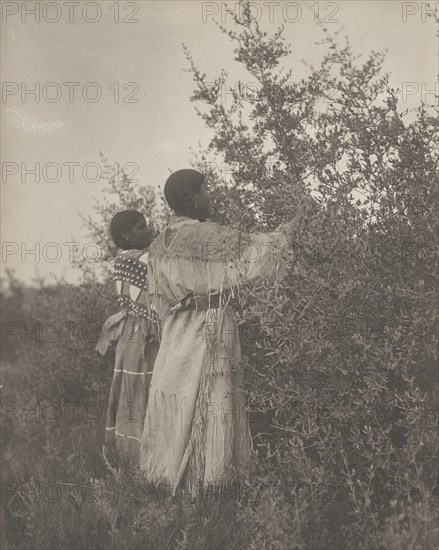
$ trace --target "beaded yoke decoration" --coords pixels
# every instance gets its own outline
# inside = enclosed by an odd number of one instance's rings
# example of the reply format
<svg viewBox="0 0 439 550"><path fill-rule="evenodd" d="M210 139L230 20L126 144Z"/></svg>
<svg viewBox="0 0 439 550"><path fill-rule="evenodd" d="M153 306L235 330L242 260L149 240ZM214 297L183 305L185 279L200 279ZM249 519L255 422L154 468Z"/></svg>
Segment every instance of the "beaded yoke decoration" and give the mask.
<svg viewBox="0 0 439 550"><path fill-rule="evenodd" d="M120 306L135 312L140 317L148 317L149 313L147 291L148 287L147 272L147 265L148 253L143 251L135 250L128 250L123 252L114 259L113 274L113 278L118 302Z"/></svg>

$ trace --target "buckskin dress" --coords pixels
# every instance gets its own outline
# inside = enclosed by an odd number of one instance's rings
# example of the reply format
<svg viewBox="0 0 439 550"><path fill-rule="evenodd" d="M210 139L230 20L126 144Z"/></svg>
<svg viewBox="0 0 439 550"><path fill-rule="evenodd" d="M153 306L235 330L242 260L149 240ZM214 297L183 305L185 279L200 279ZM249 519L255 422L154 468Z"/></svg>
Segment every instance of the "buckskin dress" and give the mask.
<svg viewBox="0 0 439 550"><path fill-rule="evenodd" d="M196 497L199 488L224 486L238 476L245 475L252 449L242 370L240 365L241 351L236 316L229 300L241 282L260 276L274 279L278 271L286 238L283 232L249 235L217 224L181 217L175 219L163 234L156 238L149 248L148 263L149 297L161 319L161 342L152 377L140 452L140 466L149 482L168 485L175 493L180 486ZM192 295L203 298L200 308L188 307Z"/></svg>
<svg viewBox="0 0 439 550"><path fill-rule="evenodd" d="M106 320L96 348L102 355L106 354L110 347L116 344L115 355L115 364L108 405L105 442L107 446L116 451L119 462L130 468L138 466L139 452L144 422L149 386L158 349L157 331L157 321L150 307L147 291L147 253L139 250L122 251L114 260L113 271L117 301L123 309Z"/></svg>

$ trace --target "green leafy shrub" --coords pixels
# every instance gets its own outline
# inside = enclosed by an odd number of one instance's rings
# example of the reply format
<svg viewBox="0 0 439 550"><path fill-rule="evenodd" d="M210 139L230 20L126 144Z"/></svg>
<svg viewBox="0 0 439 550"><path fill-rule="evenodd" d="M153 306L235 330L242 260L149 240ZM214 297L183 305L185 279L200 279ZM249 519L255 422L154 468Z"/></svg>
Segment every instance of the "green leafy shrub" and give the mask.
<svg viewBox="0 0 439 550"><path fill-rule="evenodd" d="M250 101L235 93L226 106L221 90L230 86L225 70L211 84L186 51L196 85L192 100L200 104L199 114L215 135L196 163L209 174L219 220L245 230L271 230L292 218L301 195L310 193L314 200L313 212L292 235L285 275L275 286L259 280L240 293L239 312L251 408L267 413L271 422L258 437L259 459L272 474L272 484L320 495L319 514L298 539L294 515L300 500L291 506L281 500L271 503L279 520L270 522L262 504L254 507L256 532L280 524L280 543L259 543L261 548L294 548L292 540L302 540L304 547L321 548L363 545L396 513L392 502L407 503L407 492L431 512L436 490L438 372L437 367L437 206L438 120L432 106L422 105L411 122L406 122L388 76L380 74L384 55L375 51L362 63L347 44L343 48L328 34L329 50L318 69L310 69L309 76L297 82L279 65L279 58L290 53L280 30L272 37L262 30L246 6L232 30L222 29L236 44L235 59L244 65L254 84ZM431 516L423 526L425 540L431 545L437 534ZM290 530L280 520L283 513L292 521ZM393 539L387 530L389 547L407 538ZM325 535L319 540L315 532L317 524Z"/></svg>

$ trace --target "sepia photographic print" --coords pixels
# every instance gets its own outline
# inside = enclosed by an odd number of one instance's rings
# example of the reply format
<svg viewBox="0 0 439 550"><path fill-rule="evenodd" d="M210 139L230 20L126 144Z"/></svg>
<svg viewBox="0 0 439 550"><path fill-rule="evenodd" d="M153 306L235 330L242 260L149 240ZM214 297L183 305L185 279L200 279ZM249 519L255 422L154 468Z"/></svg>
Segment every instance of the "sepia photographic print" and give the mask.
<svg viewBox="0 0 439 550"><path fill-rule="evenodd" d="M1 549L10 550L435 550L439 547L438 424L438 163L439 159L438 74L439 2L415 0L301 0L297 1L111 0L1 0L1 378L0 383Z"/></svg>

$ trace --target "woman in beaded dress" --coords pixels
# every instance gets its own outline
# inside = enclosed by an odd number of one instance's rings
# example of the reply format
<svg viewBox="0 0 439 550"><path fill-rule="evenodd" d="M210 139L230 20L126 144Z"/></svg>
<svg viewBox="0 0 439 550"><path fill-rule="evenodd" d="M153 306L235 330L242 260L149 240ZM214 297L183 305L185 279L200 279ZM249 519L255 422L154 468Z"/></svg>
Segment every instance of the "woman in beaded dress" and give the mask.
<svg viewBox="0 0 439 550"><path fill-rule="evenodd" d="M288 242L285 233L298 223L300 214L281 231L250 235L206 220L210 214L210 201L202 173L194 170L180 170L169 177L165 186L165 198L176 215L166 230L153 241L149 249L148 268L150 301L158 312L162 323L161 342L152 378L140 453L140 467L149 482L169 486L175 494L180 486L196 497L199 488L221 488L245 474L251 455L251 440L243 381L239 335L235 314L229 300L240 283L256 277L275 279L279 269L283 246Z"/></svg>
<svg viewBox="0 0 439 550"><path fill-rule="evenodd" d="M145 251L151 240L143 214L134 210L127 210L114 215L110 225L110 233L115 243L121 250L113 263L113 276L118 304L122 307L120 312L109 317L105 323L96 348L103 356L112 345L116 343L114 372L110 392L107 416L105 441L107 448L115 453L119 462L127 467L132 468L138 465L139 451L147 401L149 385L158 348L157 331L147 295L147 261L148 253Z"/></svg>

